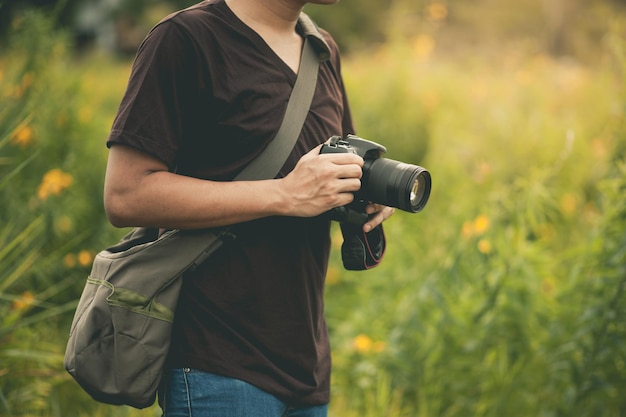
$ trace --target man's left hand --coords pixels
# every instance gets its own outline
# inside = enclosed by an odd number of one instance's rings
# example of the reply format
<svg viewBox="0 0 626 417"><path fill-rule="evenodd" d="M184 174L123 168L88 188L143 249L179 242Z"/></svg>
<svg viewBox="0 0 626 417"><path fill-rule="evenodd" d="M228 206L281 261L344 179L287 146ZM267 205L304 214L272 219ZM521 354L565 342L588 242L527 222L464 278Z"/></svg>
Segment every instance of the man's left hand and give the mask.
<svg viewBox="0 0 626 417"><path fill-rule="evenodd" d="M367 233L379 225L394 214L396 208L381 205L373 203L370 203L366 208L366 213L371 216L368 221L363 225L363 231Z"/></svg>

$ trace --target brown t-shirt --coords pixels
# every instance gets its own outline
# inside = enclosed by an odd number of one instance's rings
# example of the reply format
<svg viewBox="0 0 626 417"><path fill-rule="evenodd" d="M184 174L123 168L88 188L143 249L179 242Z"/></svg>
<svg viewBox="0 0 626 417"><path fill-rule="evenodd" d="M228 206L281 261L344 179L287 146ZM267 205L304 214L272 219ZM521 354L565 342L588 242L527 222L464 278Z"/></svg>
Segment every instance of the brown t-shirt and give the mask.
<svg viewBox="0 0 626 417"><path fill-rule="evenodd" d="M185 277L180 303L176 313L170 364L175 367L189 367L245 380L289 403L300 404L320 404L328 402L330 381L330 351L323 304L324 281L330 248L329 221L321 217L311 218L272 217L233 226L238 239L227 244L192 274ZM260 36L239 20L222 0L210 0L166 18L153 29L139 48L128 85L107 143L131 146L156 157L181 174L212 180L230 180L271 141L279 127L297 75L271 49ZM333 135L351 133L353 129L340 72L339 50L330 36L322 31L330 58L322 62L312 105L297 143L278 176L287 176L302 155Z"/></svg>

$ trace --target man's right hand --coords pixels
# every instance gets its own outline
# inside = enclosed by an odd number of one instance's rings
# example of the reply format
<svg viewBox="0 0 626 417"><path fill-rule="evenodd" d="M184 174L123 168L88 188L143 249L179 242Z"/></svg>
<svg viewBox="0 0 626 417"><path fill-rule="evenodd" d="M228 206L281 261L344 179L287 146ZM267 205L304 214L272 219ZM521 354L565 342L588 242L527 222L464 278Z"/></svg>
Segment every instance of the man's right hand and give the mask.
<svg viewBox="0 0 626 417"><path fill-rule="evenodd" d="M323 213L333 208L345 205L353 201L355 192L359 190L361 186L363 159L358 155L349 153L319 154L322 144L301 157L291 173L281 180L279 187L284 196L286 202L284 215L304 217L312 217Z"/></svg>

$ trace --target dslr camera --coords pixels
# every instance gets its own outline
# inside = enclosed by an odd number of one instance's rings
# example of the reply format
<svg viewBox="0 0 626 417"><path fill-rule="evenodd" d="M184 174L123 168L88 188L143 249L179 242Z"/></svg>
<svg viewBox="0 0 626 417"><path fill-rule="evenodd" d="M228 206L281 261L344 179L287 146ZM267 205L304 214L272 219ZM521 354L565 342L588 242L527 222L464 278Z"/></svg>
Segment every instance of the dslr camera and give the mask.
<svg viewBox="0 0 626 417"><path fill-rule="evenodd" d="M414 213L421 211L427 203L430 195L431 185L431 176L428 170L420 166L405 163L380 157L387 151L385 147L375 142L364 139L354 135L348 135L343 138L339 136L333 136L321 149L320 154L337 153L352 153L360 156L365 160L362 169L361 188L355 195L354 201L348 205L331 210L330 215L331 219L344 223L355 225L363 225L368 219L365 208L369 202L397 208L404 211Z"/></svg>

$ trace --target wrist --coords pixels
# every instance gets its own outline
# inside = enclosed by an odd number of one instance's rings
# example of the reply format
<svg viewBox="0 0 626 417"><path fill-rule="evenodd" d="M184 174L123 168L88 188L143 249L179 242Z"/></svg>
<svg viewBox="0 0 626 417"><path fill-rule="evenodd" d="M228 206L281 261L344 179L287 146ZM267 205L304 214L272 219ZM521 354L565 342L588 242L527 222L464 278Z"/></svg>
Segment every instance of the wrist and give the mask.
<svg viewBox="0 0 626 417"><path fill-rule="evenodd" d="M283 216L293 216L293 199L290 193L285 188L285 178L281 178L270 181L271 186L266 195L272 211L273 211L272 215Z"/></svg>

